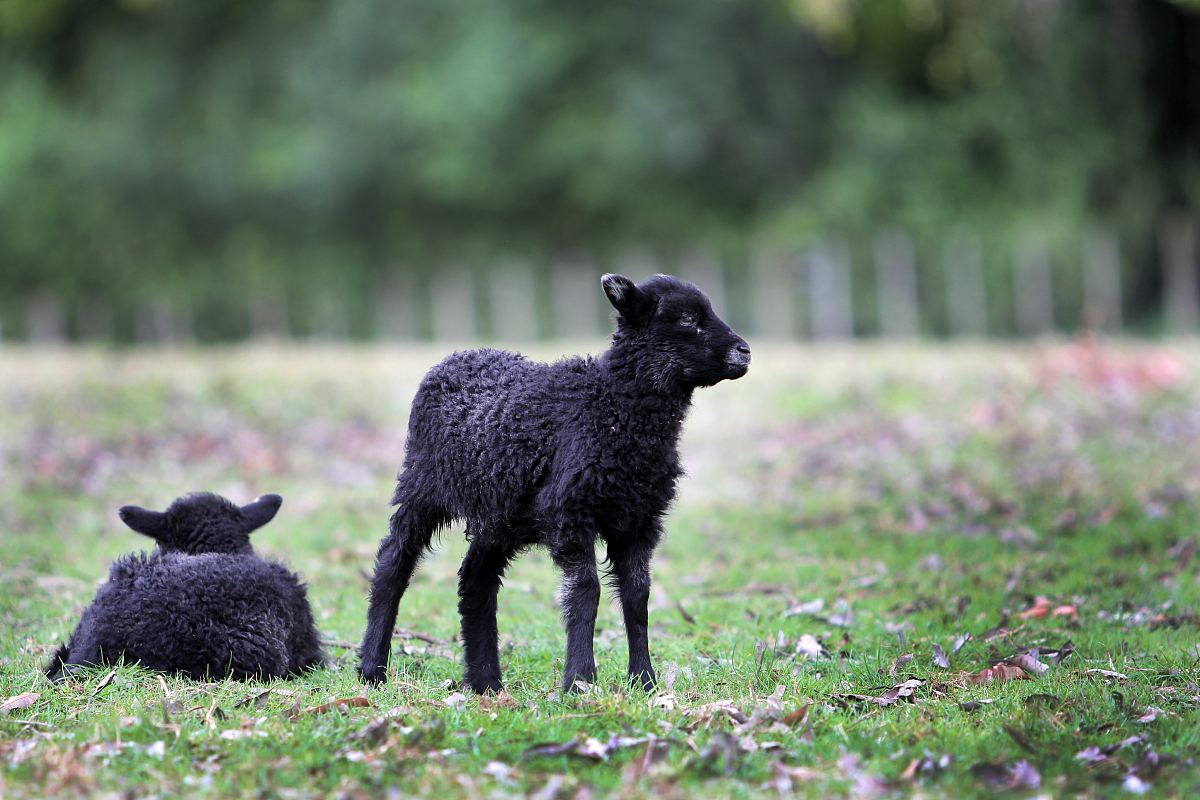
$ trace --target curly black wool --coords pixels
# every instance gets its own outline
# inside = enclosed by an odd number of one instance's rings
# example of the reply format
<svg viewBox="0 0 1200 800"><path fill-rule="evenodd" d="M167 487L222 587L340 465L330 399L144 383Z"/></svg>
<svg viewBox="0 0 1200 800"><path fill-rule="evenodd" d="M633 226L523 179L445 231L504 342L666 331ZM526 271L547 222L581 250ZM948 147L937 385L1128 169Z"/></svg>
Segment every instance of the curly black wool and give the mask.
<svg viewBox="0 0 1200 800"><path fill-rule="evenodd" d="M324 660L303 582L283 565L255 556L249 540L250 533L273 519L283 500L277 495L266 495L242 507L216 495L198 492L176 500L164 513L127 505L120 510L121 519L132 529L156 539L158 546L152 554L127 555L117 560L67 644L59 648L45 670L48 677L59 681L81 667L126 661L196 679L284 677L322 664Z"/></svg>
<svg viewBox="0 0 1200 800"><path fill-rule="evenodd" d="M478 692L502 689L496 618L497 594L507 565L523 547L544 545L563 574L561 598L568 639L563 686L570 691L578 680L594 682L593 634L600 590L595 554L596 539L605 542L611 580L620 598L628 637L630 680L649 689L655 679L648 652L647 619L651 556L662 534L661 518L673 498L680 469L676 443L694 390L746 374L751 348L719 318L699 288L663 274L636 285L621 275L604 275L601 285L618 314L610 348L598 357L572 357L550 365L532 362L517 354L488 349L455 353L427 373L413 401L404 463L392 501L397 507L377 556L366 631L360 650L360 677L369 682L383 681L399 603L417 564L438 529L453 520L465 520L470 547L460 569L459 600L465 656L465 684Z"/></svg>

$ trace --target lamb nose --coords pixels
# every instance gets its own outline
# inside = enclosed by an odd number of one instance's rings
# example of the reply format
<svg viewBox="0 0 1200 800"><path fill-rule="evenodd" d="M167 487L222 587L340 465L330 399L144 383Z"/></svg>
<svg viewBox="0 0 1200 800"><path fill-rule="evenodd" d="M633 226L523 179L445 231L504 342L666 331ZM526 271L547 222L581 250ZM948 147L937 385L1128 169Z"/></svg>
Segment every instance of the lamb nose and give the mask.
<svg viewBox="0 0 1200 800"><path fill-rule="evenodd" d="M751 353L751 348L747 343L743 342L736 346L736 350L741 353L748 355Z"/></svg>

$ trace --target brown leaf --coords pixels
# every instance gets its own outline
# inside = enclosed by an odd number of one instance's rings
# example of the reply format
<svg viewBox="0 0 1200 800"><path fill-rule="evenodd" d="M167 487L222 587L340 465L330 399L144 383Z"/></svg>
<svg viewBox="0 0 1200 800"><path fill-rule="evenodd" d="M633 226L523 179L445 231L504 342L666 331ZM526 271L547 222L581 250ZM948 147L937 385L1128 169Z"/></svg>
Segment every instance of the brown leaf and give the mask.
<svg viewBox="0 0 1200 800"><path fill-rule="evenodd" d="M1037 596L1033 606L1019 614L1019 618L1024 620L1033 619L1042 619L1049 615L1053 607L1051 601L1046 596Z"/></svg>
<svg viewBox="0 0 1200 800"><path fill-rule="evenodd" d="M696 624L696 620L686 609L681 602L676 602L676 607L680 615L685 622L690 625Z"/></svg>
<svg viewBox="0 0 1200 800"><path fill-rule="evenodd" d="M40 698L41 694L33 692L26 692L11 697L4 701L0 706L0 715L6 715L15 710L26 708L31 706Z"/></svg>
<svg viewBox="0 0 1200 800"><path fill-rule="evenodd" d="M895 662L891 665L889 672L890 675L895 676L903 672L914 659L914 653L907 653L899 656Z"/></svg>
<svg viewBox="0 0 1200 800"><path fill-rule="evenodd" d="M801 706L801 707L782 718L781 722L790 727L795 727L804 722L812 705L812 703Z"/></svg>
<svg viewBox="0 0 1200 800"><path fill-rule="evenodd" d="M1000 681L1029 679L1029 675L1020 667L1005 663L1001 663L992 667L986 668L967 678L968 683L979 685L985 685Z"/></svg>
<svg viewBox="0 0 1200 800"><path fill-rule="evenodd" d="M352 707L371 707L372 705L367 697L361 696L354 696L356 697L339 698L324 704L308 708L290 715L293 718L303 715L323 714L335 710L343 711Z"/></svg>
<svg viewBox="0 0 1200 800"><path fill-rule="evenodd" d="M496 694L487 694L480 696L480 707L484 710L491 710L503 708L514 708L519 704L514 697L506 691L502 691Z"/></svg>

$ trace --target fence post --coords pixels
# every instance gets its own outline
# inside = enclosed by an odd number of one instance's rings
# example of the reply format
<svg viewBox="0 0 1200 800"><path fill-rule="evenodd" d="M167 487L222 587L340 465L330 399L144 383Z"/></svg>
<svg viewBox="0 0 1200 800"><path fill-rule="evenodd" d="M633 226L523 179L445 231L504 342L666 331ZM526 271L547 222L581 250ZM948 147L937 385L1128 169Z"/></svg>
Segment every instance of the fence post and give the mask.
<svg viewBox="0 0 1200 800"><path fill-rule="evenodd" d="M1083 269L1085 305L1082 317L1083 326L1087 328L1119 330L1123 324L1121 268L1119 246L1116 237L1110 232L1095 228L1090 228L1084 231L1084 260Z"/></svg>
<svg viewBox="0 0 1200 800"><path fill-rule="evenodd" d="M416 297L417 286L410 273L398 266L386 273L378 283L374 308L377 334L385 339L395 341L411 341L419 338L420 326L417 312L418 304Z"/></svg>
<svg viewBox="0 0 1200 800"><path fill-rule="evenodd" d="M56 297L47 292L41 292L31 298L26 309L27 338L31 341L41 343L60 343L66 338L62 305Z"/></svg>
<svg viewBox="0 0 1200 800"><path fill-rule="evenodd" d="M751 262L751 332L775 339L791 339L797 337L800 304L797 296L795 274L795 258L785 250L759 250Z"/></svg>
<svg viewBox="0 0 1200 800"><path fill-rule="evenodd" d="M988 333L988 313L982 248L977 236L963 233L952 236L947 240L943 251L947 314L950 333L956 336L983 337Z"/></svg>
<svg viewBox="0 0 1200 800"><path fill-rule="evenodd" d="M252 283L252 290L248 299L251 337L257 339L286 339L289 334L289 315L286 295L281 286L272 281L261 280Z"/></svg>
<svg viewBox="0 0 1200 800"><path fill-rule="evenodd" d="M920 329L920 320L915 248L910 237L901 230L890 230L876 237L874 245L874 263L876 271L876 295L879 319L879 329L882 336L898 338L916 338Z"/></svg>
<svg viewBox="0 0 1200 800"><path fill-rule="evenodd" d="M76 326L80 338L86 341L111 341L114 336L114 319L111 305L107 301L98 298L88 300L79 305L76 310Z"/></svg>
<svg viewBox="0 0 1200 800"><path fill-rule="evenodd" d="M808 256L808 295L812 336L818 339L850 338L854 334L851 276L849 255L843 246L836 246L828 244L817 246Z"/></svg>
<svg viewBox="0 0 1200 800"><path fill-rule="evenodd" d="M537 338L537 322L536 281L532 265L528 262L505 261L489 274L489 299L494 338L502 342L530 341Z"/></svg>
<svg viewBox="0 0 1200 800"><path fill-rule="evenodd" d="M1032 336L1049 332L1054 329L1053 290L1048 251L1044 242L1031 240L1018 245L1014 258L1014 304L1018 334Z"/></svg>
<svg viewBox="0 0 1200 800"><path fill-rule="evenodd" d="M551 272L554 336L558 338L586 339L596 337L601 331L600 313L603 294L600 284L600 273L591 265L576 258L563 258L553 263Z"/></svg>
<svg viewBox="0 0 1200 800"><path fill-rule="evenodd" d="M1196 264L1195 227L1189 216L1177 212L1166 218L1161 224L1159 233L1161 257L1165 272L1165 309L1169 328L1172 333L1190 333L1196 331L1200 315L1197 306L1198 298L1197 289Z"/></svg>
<svg viewBox="0 0 1200 800"><path fill-rule="evenodd" d="M465 342L473 340L476 336L474 293L474 277L469 269L458 266L435 270L432 277L431 297L432 313L432 335L435 340L448 340L454 342Z"/></svg>

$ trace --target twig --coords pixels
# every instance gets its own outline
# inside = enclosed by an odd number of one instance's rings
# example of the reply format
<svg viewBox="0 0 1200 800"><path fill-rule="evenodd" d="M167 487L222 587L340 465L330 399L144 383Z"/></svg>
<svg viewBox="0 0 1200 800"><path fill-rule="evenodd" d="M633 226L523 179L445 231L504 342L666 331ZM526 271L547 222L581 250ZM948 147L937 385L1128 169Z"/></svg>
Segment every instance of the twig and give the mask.
<svg viewBox="0 0 1200 800"><path fill-rule="evenodd" d="M13 719L6 717L0 717L0 722L6 722L15 723L24 726L33 726L47 728L55 728L54 724L31 720Z"/></svg>

